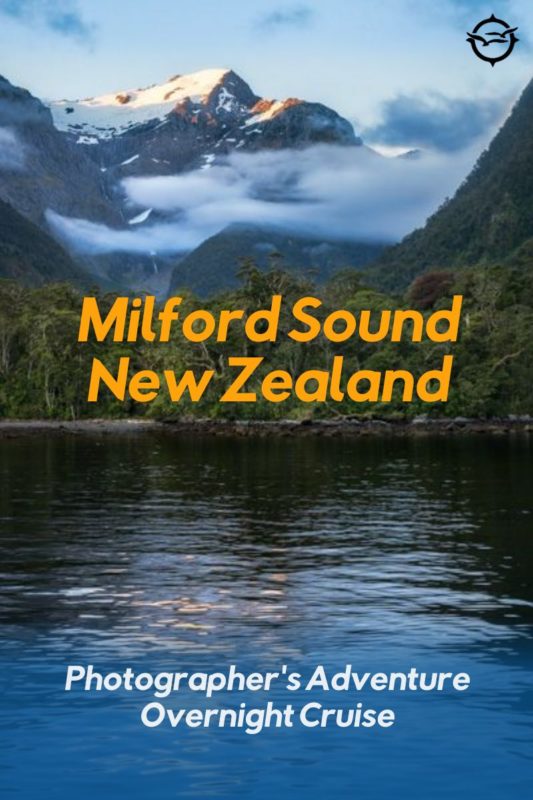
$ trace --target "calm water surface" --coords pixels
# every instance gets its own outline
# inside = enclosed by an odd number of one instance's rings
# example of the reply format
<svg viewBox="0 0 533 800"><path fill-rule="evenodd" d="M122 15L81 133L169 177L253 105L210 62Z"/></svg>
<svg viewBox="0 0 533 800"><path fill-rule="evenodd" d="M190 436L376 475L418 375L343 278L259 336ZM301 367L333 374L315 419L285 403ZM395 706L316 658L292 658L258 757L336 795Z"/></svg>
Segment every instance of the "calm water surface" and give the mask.
<svg viewBox="0 0 533 800"><path fill-rule="evenodd" d="M528 438L482 438L366 441L193 439L146 434L107 436L43 436L0 441L0 650L1 710L0 797L19 798L129 798L363 798L520 800L533 797L533 453ZM269 730L254 738L236 730L145 729L139 720L144 695L63 693L66 664L91 663L103 671L223 669L233 662L243 669L277 669L282 663L307 672L319 662L338 669L350 662L357 671L419 669L470 672L473 688L462 694L306 698L337 705L363 700L372 707L394 707L398 720L392 729ZM267 698L220 697L211 704L264 703ZM270 698L281 703L296 701L276 690ZM203 705L199 696L187 696L186 706ZM179 708L177 695L165 702Z"/></svg>

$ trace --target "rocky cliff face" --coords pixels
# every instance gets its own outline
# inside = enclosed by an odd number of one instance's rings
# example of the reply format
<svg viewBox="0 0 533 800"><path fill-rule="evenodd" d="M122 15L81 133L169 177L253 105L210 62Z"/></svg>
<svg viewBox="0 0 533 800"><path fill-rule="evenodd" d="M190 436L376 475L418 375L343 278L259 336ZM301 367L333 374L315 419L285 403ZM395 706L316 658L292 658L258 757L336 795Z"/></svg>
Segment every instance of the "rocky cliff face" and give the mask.
<svg viewBox="0 0 533 800"><path fill-rule="evenodd" d="M7 202L28 218L42 226L46 225L44 215L47 208L53 208L57 213L83 217L90 220L102 220L111 224L120 222L120 215L109 200L107 187L95 163L82 151L74 147L68 139L55 128L50 110L39 100L23 89L16 87L0 76L0 198Z"/></svg>
<svg viewBox="0 0 533 800"><path fill-rule="evenodd" d="M299 148L319 143L330 143L354 146L361 144L349 122L324 105L293 99L278 101L260 99L240 77L230 70L207 70L191 75L174 77L162 85L79 101L61 101L50 106L57 128L65 133L66 137L116 179L126 176L172 174L186 169L209 168L221 157L235 151L255 151L263 149Z"/></svg>

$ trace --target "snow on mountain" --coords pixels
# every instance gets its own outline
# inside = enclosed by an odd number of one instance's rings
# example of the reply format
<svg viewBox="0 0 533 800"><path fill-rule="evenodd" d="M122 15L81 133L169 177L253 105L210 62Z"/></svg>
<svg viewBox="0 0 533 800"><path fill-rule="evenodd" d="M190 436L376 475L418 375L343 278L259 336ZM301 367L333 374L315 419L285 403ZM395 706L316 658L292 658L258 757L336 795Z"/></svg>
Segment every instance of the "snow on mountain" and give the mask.
<svg viewBox="0 0 533 800"><path fill-rule="evenodd" d="M0 168L0 197L65 244L82 267L109 285L149 288L164 294L177 257L198 243L198 234L187 213L187 198L177 209L134 194L131 188L152 181L166 191L168 180L189 176L206 184L213 175L214 187L233 156L258 154L258 160L248 159L261 174L261 154L306 150L314 146L358 147L362 144L349 121L321 103L293 99L273 100L258 97L243 79L230 69L211 69L174 77L160 85L111 93L75 101L63 100L46 104L0 77L0 125L13 130L24 156L24 171ZM224 213L220 225L245 222L250 214L247 197ZM291 193L290 180L284 175L273 196L266 188L263 209L268 223L272 202L283 201L286 192ZM150 253L163 241L157 258ZM206 236L212 232L212 225L207 225Z"/></svg>
<svg viewBox="0 0 533 800"><path fill-rule="evenodd" d="M207 69L192 74L174 77L162 84L142 89L130 90L77 101L62 100L50 103L55 126L60 130L80 135L80 144L88 144L87 137L95 136L99 139L109 139L128 131L134 126L157 120L163 121L170 112L182 104L190 104L199 111L217 94L215 101L215 112L232 112L239 104L239 100L227 86L223 85L224 81L232 72L227 69Z"/></svg>
<svg viewBox="0 0 533 800"><path fill-rule="evenodd" d="M221 156L241 148L250 151L308 146L315 143L360 144L350 123L322 104L297 99L273 100L258 97L246 82L230 69L207 69L192 74L175 76L163 84L142 89L122 91L77 101L60 100L49 105L56 128L67 135L72 142L93 151L92 156L104 167L128 167L136 161L135 172L155 174L158 163L162 172L180 171L187 166L194 168L202 167L202 159L216 149ZM203 167L209 167L211 161L205 161Z"/></svg>
<svg viewBox="0 0 533 800"><path fill-rule="evenodd" d="M128 225L138 225L148 220L153 210L154 209L148 209L129 220Z"/></svg>
<svg viewBox="0 0 533 800"><path fill-rule="evenodd" d="M303 102L295 98L291 98L285 101L275 100L262 100L257 103L252 110L253 116L246 121L245 126L249 126L256 125L271 120L279 114L291 107L301 104Z"/></svg>

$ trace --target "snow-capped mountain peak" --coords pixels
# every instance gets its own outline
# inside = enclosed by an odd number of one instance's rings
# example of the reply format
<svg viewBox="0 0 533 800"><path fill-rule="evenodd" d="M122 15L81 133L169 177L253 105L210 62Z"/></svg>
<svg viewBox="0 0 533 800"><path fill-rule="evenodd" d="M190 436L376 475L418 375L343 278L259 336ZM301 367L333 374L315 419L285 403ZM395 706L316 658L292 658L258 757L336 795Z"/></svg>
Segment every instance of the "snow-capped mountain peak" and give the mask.
<svg viewBox="0 0 533 800"><path fill-rule="evenodd" d="M232 150L253 150L269 148L304 146L314 143L360 144L350 124L332 110L322 105L293 98L282 100L270 100L257 96L246 82L230 69L208 69L186 75L176 75L164 83L141 89L122 91L77 101L60 100L49 104L55 127L76 144L101 153L99 166L106 170L110 167L128 167L127 175L132 173L131 165L135 159L135 171L153 174L156 168L166 174L186 166L206 166L202 159L216 152L221 156Z"/></svg>
<svg viewBox="0 0 533 800"><path fill-rule="evenodd" d="M158 85L74 101L65 100L45 104L25 90L0 77L0 123L17 141L19 163L22 157L24 171L0 164L0 198L41 226L47 228L74 253L86 270L116 284L144 287L153 286L155 292L165 292L173 257L153 256L151 243L140 257L136 241L149 242L157 229L172 231L163 248L173 253L185 247L180 229L188 224L183 209L161 204L144 193L136 194L136 189L148 186L147 179L157 178L156 186L174 187L178 175L200 187L219 186L232 169L237 175L241 166L246 174L258 164L258 191L268 204L291 196L285 175L274 193L261 177L266 160L249 158L255 153L306 149L316 145L362 146L350 122L322 103L292 98L277 100L258 97L244 80L230 69L211 69L187 75L177 75ZM239 222L239 203L235 203L235 222ZM211 178L203 174L212 169Z"/></svg>
<svg viewBox="0 0 533 800"><path fill-rule="evenodd" d="M229 112L243 103L249 103L258 99L252 93L248 86L229 69L207 69L187 75L176 75L164 83L141 89L122 91L76 101L63 100L50 103L55 126L60 130L79 135L81 144L97 143L98 139L108 139L125 132L135 126L156 120L163 120L172 110L186 105L194 109L201 110L212 105L214 113Z"/></svg>

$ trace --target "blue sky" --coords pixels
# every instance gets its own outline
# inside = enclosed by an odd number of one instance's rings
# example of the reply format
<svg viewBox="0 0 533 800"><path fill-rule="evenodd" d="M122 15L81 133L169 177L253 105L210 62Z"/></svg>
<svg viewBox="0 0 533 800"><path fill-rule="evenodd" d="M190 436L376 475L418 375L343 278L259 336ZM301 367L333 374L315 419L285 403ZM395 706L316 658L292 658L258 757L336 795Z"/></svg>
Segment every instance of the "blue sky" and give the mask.
<svg viewBox="0 0 533 800"><path fill-rule="evenodd" d="M459 129L454 138L471 135L470 127L482 129L493 124L503 106L511 100L531 77L531 47L533 39L533 3L529 0L496 0L490 3L462 0L299 0L292 2L228 0L149 0L0 0L1 74L43 98L75 98L160 82L172 75L220 65L234 68L258 94L270 97L297 96L326 103L364 128L383 136L383 123L389 126L388 140L401 138L402 126L418 127L431 140L447 124L451 136L439 136L441 149L455 149L452 128ZM464 35L481 19L493 12L518 28L520 42L511 58L493 67L474 58Z"/></svg>

